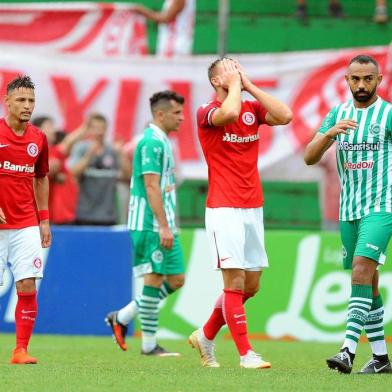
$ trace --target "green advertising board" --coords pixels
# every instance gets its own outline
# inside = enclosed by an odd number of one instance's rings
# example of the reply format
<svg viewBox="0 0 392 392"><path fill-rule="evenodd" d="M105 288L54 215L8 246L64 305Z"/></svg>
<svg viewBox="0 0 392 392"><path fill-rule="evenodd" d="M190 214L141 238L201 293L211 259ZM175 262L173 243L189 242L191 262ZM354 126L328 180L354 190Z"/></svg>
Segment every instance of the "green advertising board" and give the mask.
<svg viewBox="0 0 392 392"><path fill-rule="evenodd" d="M339 342L344 338L347 304L351 289L350 272L342 270L341 261L341 244L339 234L334 232L315 232L271 231L266 233L266 244L270 265L263 273L260 292L246 304L249 333L254 337L291 338L306 341ZM222 288L220 272L213 269L205 229L190 230L181 231L181 239L187 263L186 282L184 287L165 301L161 310L160 325L160 335L166 337L186 337L196 328L202 326L207 319ZM392 266L388 261L380 270L380 288L384 299L386 336L392 336Z"/></svg>

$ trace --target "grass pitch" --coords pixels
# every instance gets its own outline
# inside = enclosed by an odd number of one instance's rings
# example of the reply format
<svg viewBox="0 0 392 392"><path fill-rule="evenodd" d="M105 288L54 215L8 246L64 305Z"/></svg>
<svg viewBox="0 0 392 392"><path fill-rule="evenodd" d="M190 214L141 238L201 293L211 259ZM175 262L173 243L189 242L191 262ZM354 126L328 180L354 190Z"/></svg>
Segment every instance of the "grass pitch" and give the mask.
<svg viewBox="0 0 392 392"><path fill-rule="evenodd" d="M339 345L291 342L263 341L253 341L254 348L273 364L270 370L247 370L239 368L239 361L233 341L217 340L217 357L222 367L218 369L201 369L197 352L188 345L186 341L165 341L159 342L166 348L180 352L182 356L178 358L153 358L140 356L140 339L128 339L129 348L127 352L120 351L115 345L110 337L80 337L37 335L33 337L30 347L31 354L38 357L39 365L8 365L14 342L14 335L0 334L0 379L1 391L11 392L16 391L42 392L115 391L159 392L202 391L236 392L247 391L329 391L340 390L357 392L368 390L384 392L392 387L392 375L381 375L369 376L353 374L343 375L327 369L324 359L337 352ZM360 345L354 367L357 371L370 357L369 345L364 343Z"/></svg>

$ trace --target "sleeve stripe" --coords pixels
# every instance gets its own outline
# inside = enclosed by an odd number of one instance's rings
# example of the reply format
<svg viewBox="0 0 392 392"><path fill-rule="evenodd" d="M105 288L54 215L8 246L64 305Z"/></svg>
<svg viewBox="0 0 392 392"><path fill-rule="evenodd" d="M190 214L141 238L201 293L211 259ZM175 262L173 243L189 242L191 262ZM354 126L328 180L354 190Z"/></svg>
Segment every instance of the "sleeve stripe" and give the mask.
<svg viewBox="0 0 392 392"><path fill-rule="evenodd" d="M160 175L162 174L158 171L148 170L144 171L143 170L141 174L143 175L146 174L156 174Z"/></svg>
<svg viewBox="0 0 392 392"><path fill-rule="evenodd" d="M213 125L211 121L212 114L217 108L215 107L213 108L208 112L207 119L208 124L211 126Z"/></svg>

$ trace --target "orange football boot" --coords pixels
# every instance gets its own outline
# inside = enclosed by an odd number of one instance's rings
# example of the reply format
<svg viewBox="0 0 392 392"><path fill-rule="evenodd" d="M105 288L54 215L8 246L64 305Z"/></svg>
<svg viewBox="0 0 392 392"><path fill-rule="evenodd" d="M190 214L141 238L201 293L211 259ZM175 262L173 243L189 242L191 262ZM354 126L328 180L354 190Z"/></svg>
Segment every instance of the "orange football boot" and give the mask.
<svg viewBox="0 0 392 392"><path fill-rule="evenodd" d="M13 354L10 361L11 364L37 364L38 362L37 358L31 357L28 353L26 349L22 347L21 347L14 349Z"/></svg>
<svg viewBox="0 0 392 392"><path fill-rule="evenodd" d="M127 326L122 324L118 322L117 317L118 312L116 311L108 314L105 319L106 324L112 329L113 335L112 335L115 342L120 348L121 350L125 351L127 350L127 346L125 342L125 340L127 332Z"/></svg>

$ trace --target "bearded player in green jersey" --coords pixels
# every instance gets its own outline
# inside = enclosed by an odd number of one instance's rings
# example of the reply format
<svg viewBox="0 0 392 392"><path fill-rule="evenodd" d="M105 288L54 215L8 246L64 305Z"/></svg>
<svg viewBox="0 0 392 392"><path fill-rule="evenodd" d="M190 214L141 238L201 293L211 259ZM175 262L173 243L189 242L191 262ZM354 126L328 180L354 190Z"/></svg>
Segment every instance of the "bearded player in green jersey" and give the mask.
<svg viewBox="0 0 392 392"><path fill-rule="evenodd" d="M351 373L358 341L364 327L374 355L359 372L363 374L392 373L385 342L383 319L384 309L378 286L378 267L384 264L386 250L392 231L392 105L379 97L376 91L382 79L377 62L371 56L359 55L351 60L345 77L351 91L353 98L332 108L326 117L319 131L306 148L304 158L307 165L316 164L334 141L337 145L337 167L341 183L340 206L340 228L343 247L343 263L345 269L352 269L352 288L349 303L345 340L339 353L327 360L327 365L331 368L343 373Z"/></svg>
<svg viewBox="0 0 392 392"><path fill-rule="evenodd" d="M127 348L125 338L129 322L138 314L141 322L142 334L142 354L158 356L174 356L178 353L169 352L157 344L156 337L158 326L159 302L184 284L184 265L182 252L178 237L175 219L176 200L174 176L174 161L172 149L168 134L173 131L177 131L184 118L183 111L184 98L172 91L163 91L154 94L150 99L150 103L153 121L144 131L142 138L138 142L134 153L133 164L133 173L131 181L128 226L133 244L134 262L133 272L135 277L144 276L144 283L142 294L133 301L118 311L109 313L105 320L112 329L115 341L124 352Z"/></svg>

